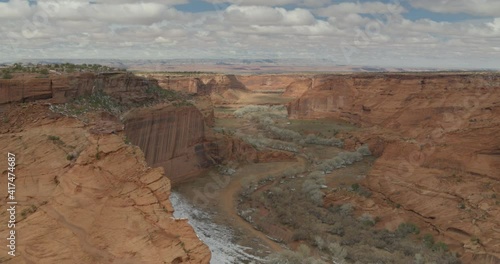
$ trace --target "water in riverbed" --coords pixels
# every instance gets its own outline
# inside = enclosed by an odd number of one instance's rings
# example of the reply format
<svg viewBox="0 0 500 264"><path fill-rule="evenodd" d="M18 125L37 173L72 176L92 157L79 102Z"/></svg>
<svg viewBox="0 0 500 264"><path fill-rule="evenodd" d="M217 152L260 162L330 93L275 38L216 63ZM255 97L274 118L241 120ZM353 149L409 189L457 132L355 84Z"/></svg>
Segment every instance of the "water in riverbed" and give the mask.
<svg viewBox="0 0 500 264"><path fill-rule="evenodd" d="M252 249L230 242L234 240L234 232L229 228L225 226L217 224L212 221L212 216L207 212L195 207L184 197L180 193L172 192L170 199L175 211L173 215L176 218L187 218L190 224L193 228L200 239L210 248L212 256L211 263L216 264L252 263L262 263L262 259L248 253L246 253Z"/></svg>

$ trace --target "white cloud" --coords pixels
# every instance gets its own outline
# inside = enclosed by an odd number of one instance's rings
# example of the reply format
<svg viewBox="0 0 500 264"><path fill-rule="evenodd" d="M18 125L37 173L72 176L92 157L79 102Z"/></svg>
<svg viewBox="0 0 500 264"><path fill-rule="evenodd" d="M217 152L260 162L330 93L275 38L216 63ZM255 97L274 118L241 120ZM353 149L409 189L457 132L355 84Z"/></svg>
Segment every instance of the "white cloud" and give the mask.
<svg viewBox="0 0 500 264"><path fill-rule="evenodd" d="M304 7L317 7L324 6L331 2L331 0L271 0L273 1L265 0L203 0L206 2L214 4L221 4L225 3L243 6L244 5L270 6L275 6L294 5Z"/></svg>
<svg viewBox="0 0 500 264"><path fill-rule="evenodd" d="M316 12L318 15L327 17L346 16L350 14L394 14L392 15L400 14L406 11L405 8L400 5L392 4L387 4L380 2L365 2L361 3L359 2L355 3L349 2L344 2L337 4L331 5L327 7L317 9Z"/></svg>
<svg viewBox="0 0 500 264"><path fill-rule="evenodd" d="M500 18L496 18L492 21L494 22L487 23L487 26L490 28L495 32L500 32Z"/></svg>
<svg viewBox="0 0 500 264"><path fill-rule="evenodd" d="M29 6L29 5L27 1L17 0L13 0L9 2L0 2L0 18L6 19L10 19L26 17L31 15L32 14L32 10Z"/></svg>
<svg viewBox="0 0 500 264"><path fill-rule="evenodd" d="M481 16L496 16L500 15L500 1L496 0L409 0L409 2L413 7L425 9L433 12L442 13L462 13Z"/></svg>
<svg viewBox="0 0 500 264"><path fill-rule="evenodd" d="M13 0L0 3L0 56L3 60L42 57L145 58L157 59L211 57L228 57L312 58L332 60L339 64L393 65L400 66L415 65L426 66L441 65L458 66L473 63L478 66L493 65L499 60L500 18L486 18L456 22L439 22L428 19L413 21L403 17L408 10L399 6L380 2L346 2L330 5L332 1L314 0L283 0L273 1L247 0L238 5L236 0L227 2L234 3L223 10L194 13L179 11L173 6L188 0L159 1L112 0L91 4L86 0L53 0L39 1L37 5L29 6L25 0ZM356 51L347 61L342 51L346 47L355 47ZM296 9L279 7L286 4L296 4ZM390 17L377 21L377 17Z"/></svg>
<svg viewBox="0 0 500 264"><path fill-rule="evenodd" d="M307 10L299 8L289 11L283 8L260 6L240 6L230 5L225 11L224 18L232 24L268 25L308 25L313 24L317 21L312 14Z"/></svg>

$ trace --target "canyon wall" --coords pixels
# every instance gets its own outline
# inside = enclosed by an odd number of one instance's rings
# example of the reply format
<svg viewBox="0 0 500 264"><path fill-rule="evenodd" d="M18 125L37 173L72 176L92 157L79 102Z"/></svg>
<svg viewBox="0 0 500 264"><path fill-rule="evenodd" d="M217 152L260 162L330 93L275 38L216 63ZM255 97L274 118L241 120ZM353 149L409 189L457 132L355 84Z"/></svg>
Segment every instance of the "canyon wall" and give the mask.
<svg viewBox="0 0 500 264"><path fill-rule="evenodd" d="M210 251L198 238L187 220L177 220L172 218L173 209L169 200L170 192L170 183L162 168L151 168L146 162L143 154L138 147L126 144L122 132L104 133L95 133L102 124L101 118L95 116L86 123L51 112L46 105L37 102L11 108L0 125L0 149L6 156L8 151L16 155L15 175L17 210L16 229L17 241L15 258L2 253L0 262L7 263L194 263L210 263ZM0 178L0 186L7 186L7 169ZM5 210L0 215L0 220L7 224L9 215ZM0 231L0 236L7 238L9 231L5 225ZM1 202L6 205L8 196L2 195ZM116 123L117 128L122 124Z"/></svg>
<svg viewBox="0 0 500 264"><path fill-rule="evenodd" d="M278 74L274 75L241 75L236 77L248 90L253 91L284 91L286 87L294 82L307 78L300 75L293 75Z"/></svg>
<svg viewBox="0 0 500 264"><path fill-rule="evenodd" d="M265 92L269 91L284 92L288 86L296 82L310 81L310 77L299 75L241 75L203 74L190 76L169 74L148 74L144 76L158 80L159 84L162 88L167 89L186 92L192 94L202 95L221 94L230 91L238 90L254 92Z"/></svg>
<svg viewBox="0 0 500 264"><path fill-rule="evenodd" d="M204 96L205 95L218 94L222 95L226 92L236 90L246 90L245 85L241 83L235 75L224 75L220 74L206 75L195 75L191 76L187 75L151 74L146 75L149 79L158 80L159 85L164 89L177 91Z"/></svg>
<svg viewBox="0 0 500 264"><path fill-rule="evenodd" d="M311 87L290 87L290 94L299 89L301 96L287 106L291 118L333 118L345 120L363 127L357 136L360 141L377 147L378 158L364 183L372 192L379 202L370 208L375 214L396 215L394 210L409 213L409 219L419 219L424 226L442 237L453 249L465 254L464 260L476 263L498 263L500 259L500 132L500 75L495 73L469 74L361 74L317 76L313 77ZM397 204L397 209L390 206Z"/></svg>
<svg viewBox="0 0 500 264"><path fill-rule="evenodd" d="M79 96L92 93L94 91L101 90L117 99L121 102L127 104L139 103L153 98L153 95L145 93L146 89L151 86L157 85L157 81L144 78L128 73L114 73L102 74L84 73L86 74L58 75L52 75L46 78L40 78L31 75L19 76L13 79L6 80L0 79L0 109L4 109L9 104L13 102L26 102L49 98L52 103L64 103Z"/></svg>
<svg viewBox="0 0 500 264"><path fill-rule="evenodd" d="M163 167L167 176L174 184L188 179L199 174L204 169L210 167L213 163L206 151L206 145L209 144L205 138L205 126L204 117L198 109L192 106L178 107L169 105L165 106L157 106L153 108L149 108L133 110L125 116L125 129L128 139L135 145L139 146L145 154L146 159L149 164L154 167Z"/></svg>

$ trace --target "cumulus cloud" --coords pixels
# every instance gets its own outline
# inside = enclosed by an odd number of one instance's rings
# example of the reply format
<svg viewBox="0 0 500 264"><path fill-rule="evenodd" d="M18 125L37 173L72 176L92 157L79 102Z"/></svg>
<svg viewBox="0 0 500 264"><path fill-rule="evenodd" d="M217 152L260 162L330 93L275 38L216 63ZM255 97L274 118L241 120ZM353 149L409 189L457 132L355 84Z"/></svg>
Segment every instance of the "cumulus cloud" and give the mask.
<svg viewBox="0 0 500 264"><path fill-rule="evenodd" d="M221 4L228 3L226 4L245 5L271 6L274 6L295 5L305 7L317 7L324 6L331 2L330 0L275 0L271 1L265 0L203 0L206 2L214 4Z"/></svg>
<svg viewBox="0 0 500 264"><path fill-rule="evenodd" d="M221 8L199 12L180 11L175 5L185 4L188 0L63 0L39 0L37 4L31 6L25 0L12 0L0 3L0 57L4 60L30 58L122 58L129 59L148 58L152 59L189 58L252 57L257 58L309 58L331 61L336 64L388 65L399 66L432 66L441 65L456 66L473 63L477 66L494 65L499 58L500 18L493 18L486 15L482 18L451 22L427 19L411 20L404 16L412 9L385 2L343 2L334 4L329 0L280 0L274 1L252 0L205 0L214 4L225 3ZM422 7L431 0L418 0ZM449 10L461 10L457 4ZM441 6L437 0L436 11Z"/></svg>
<svg viewBox="0 0 500 264"><path fill-rule="evenodd" d="M475 15L480 16L498 16L500 13L500 1L496 0L409 0L409 2L413 7L425 9L433 12L442 13L462 13Z"/></svg>
<svg viewBox="0 0 500 264"><path fill-rule="evenodd" d="M387 4L380 2L358 2L354 3L350 2L344 2L337 4L331 5L327 7L321 8L316 10L316 13L321 16L345 16L351 14L399 14L407 11L406 9L400 5L392 4Z"/></svg>
<svg viewBox="0 0 500 264"><path fill-rule="evenodd" d="M14 0L15 1L5 2L0 2L0 18L3 19L8 19L23 18L28 16L32 14L32 10L29 5L30 4L26 1Z"/></svg>
<svg viewBox="0 0 500 264"><path fill-rule="evenodd" d="M268 25L310 25L315 23L316 21L315 17L307 10L299 8L289 11L283 8L260 6L242 6L230 5L225 11L224 17L232 24Z"/></svg>

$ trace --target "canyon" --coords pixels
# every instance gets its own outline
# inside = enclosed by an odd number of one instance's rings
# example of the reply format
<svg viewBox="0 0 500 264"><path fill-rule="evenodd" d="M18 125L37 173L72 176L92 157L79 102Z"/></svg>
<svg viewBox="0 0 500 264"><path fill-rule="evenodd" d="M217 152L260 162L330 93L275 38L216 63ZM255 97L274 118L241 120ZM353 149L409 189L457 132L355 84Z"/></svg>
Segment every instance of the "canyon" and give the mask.
<svg viewBox="0 0 500 264"><path fill-rule="evenodd" d="M342 121L360 128L355 130L343 130L334 136L344 141L344 150L354 150L366 143L375 158L373 164L359 184L373 193L370 197L355 196L344 192L328 192L323 201L324 207L348 201L355 205L359 214L367 212L382 219L374 228L395 230L401 222L413 222L449 245L451 251L458 252L465 263L497 263L500 259L500 138L500 73L376 73L252 75L143 73L135 75L129 73L85 74L40 77L18 76L10 80L0 80L0 111L4 120L0 127L0 139L3 152L18 152L18 198L25 213L19 224L20 235L19 258L29 264L38 258L44 263L69 263L75 259L93 261L97 263L134 263L147 261L171 263L209 263L210 251L199 239L185 220L171 218L173 209L169 200L171 185L181 185L218 165L284 163L296 160L299 154L271 149L260 150L234 135L215 131L232 114L224 112L222 107L237 108L248 104L285 105L289 120L317 120L324 123ZM84 118L50 111L50 106L70 103L76 98L90 95L100 91L126 107L118 117L104 111L87 111ZM156 102L161 93L152 86L183 94L173 102ZM47 234L53 235L48 244ZM2 259L16 263L14 259ZM7 184L4 176L1 183Z"/></svg>
<svg viewBox="0 0 500 264"><path fill-rule="evenodd" d="M52 106L70 102L80 96L91 96L99 90L105 92L100 99L104 102L111 99L132 107L138 104L145 104L156 98L155 94L144 92L152 84L148 80L128 74L95 75L56 76L52 79L20 78L1 82L0 87L3 122L0 126L0 140L3 153L15 153L17 158L16 174L17 228L17 256L2 256L0 261L7 263L209 263L211 256L209 249L199 239L185 219L174 219L172 206L169 199L171 182L165 175L171 173L160 167L152 168L141 150L127 142L123 123L114 115L106 111L89 108L78 115L62 111L51 111ZM7 170L2 171L1 186L7 185ZM8 216L5 211L0 215L4 221ZM2 228L1 235L6 236L8 229ZM174 111L174 117L184 113ZM6 203L7 197L3 196L2 201Z"/></svg>
<svg viewBox="0 0 500 264"><path fill-rule="evenodd" d="M498 198L500 174L500 142L497 136L500 132L499 115L500 107L500 76L496 73L360 73L355 74L304 75L261 75L237 76L231 80L219 77L210 80L210 75L198 78L179 76L168 76L169 82L156 75L165 89L173 82L175 89L197 94L209 83L220 83L223 88L235 83L239 91L242 84L248 93L263 91L276 91L291 100L287 105L289 117L293 119L326 119L343 120L363 128L357 132L340 133L339 137L344 139L348 150L367 143L377 159L362 185L375 194L369 199L356 199L362 210L389 220L379 223L379 227L395 229L398 223L411 220L449 244L452 250L460 252L464 261L473 262L495 263L499 261L500 235L500 215ZM226 97L224 103L229 104L244 101L245 94L234 94ZM345 199L345 196L333 193L324 198L326 204ZM183 85L187 80L191 80L191 85Z"/></svg>

